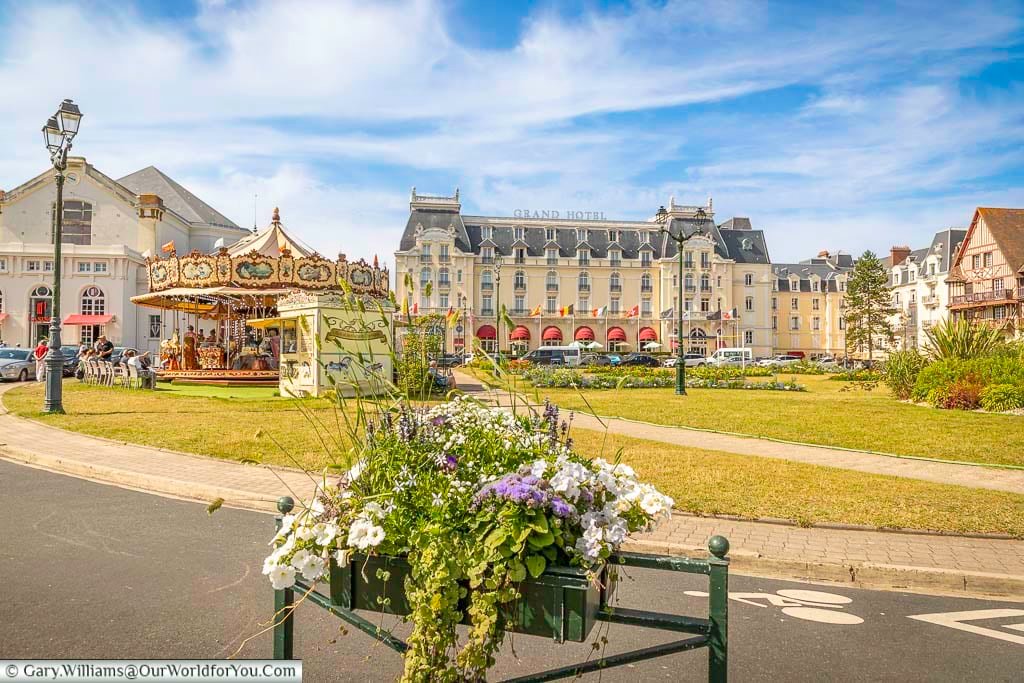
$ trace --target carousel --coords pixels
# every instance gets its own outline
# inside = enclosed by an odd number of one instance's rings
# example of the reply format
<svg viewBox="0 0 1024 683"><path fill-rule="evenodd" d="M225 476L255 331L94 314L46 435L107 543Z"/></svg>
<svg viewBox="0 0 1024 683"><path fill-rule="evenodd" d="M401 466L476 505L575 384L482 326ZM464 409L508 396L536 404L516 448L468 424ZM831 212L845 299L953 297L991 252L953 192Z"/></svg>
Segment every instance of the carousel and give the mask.
<svg viewBox="0 0 1024 683"><path fill-rule="evenodd" d="M298 351L300 330L279 316L278 303L318 295L336 300L347 296L386 301L389 293L389 270L379 267L376 257L371 265L364 260L349 262L342 253L336 262L325 258L290 236L283 228L276 207L269 227L208 255L195 251L179 257L172 244L166 245L167 256L147 258L149 293L131 298L134 304L161 310L164 327L171 334L161 341L157 380L185 383L237 386L279 385L283 368L291 368L295 361L289 357Z"/></svg>

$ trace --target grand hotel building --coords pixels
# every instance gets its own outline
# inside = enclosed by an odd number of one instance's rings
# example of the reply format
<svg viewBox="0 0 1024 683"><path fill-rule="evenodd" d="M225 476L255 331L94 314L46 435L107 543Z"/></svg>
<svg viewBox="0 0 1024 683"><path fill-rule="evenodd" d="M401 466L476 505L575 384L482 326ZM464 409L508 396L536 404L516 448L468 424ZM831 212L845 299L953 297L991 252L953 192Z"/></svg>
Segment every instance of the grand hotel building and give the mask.
<svg viewBox="0 0 1024 683"><path fill-rule="evenodd" d="M413 189L408 221L396 255L396 292L399 302L407 302L417 314L458 310L464 314L447 343L449 349L477 341L486 348L496 348L500 329L501 348L521 353L539 346L568 344L574 340L598 341L605 349L633 350L655 344L665 351L675 347L679 287L683 287L685 349L706 354L721 346L750 346L755 356L768 356L773 350L771 300L774 279L763 232L752 228L748 218L733 218L716 225L711 199L705 206L680 206L672 200L646 221L565 218L478 216L462 215L458 190L454 196L421 195ZM677 246L664 232L692 235L683 248L684 275L680 282ZM498 321L503 306L514 324Z"/></svg>

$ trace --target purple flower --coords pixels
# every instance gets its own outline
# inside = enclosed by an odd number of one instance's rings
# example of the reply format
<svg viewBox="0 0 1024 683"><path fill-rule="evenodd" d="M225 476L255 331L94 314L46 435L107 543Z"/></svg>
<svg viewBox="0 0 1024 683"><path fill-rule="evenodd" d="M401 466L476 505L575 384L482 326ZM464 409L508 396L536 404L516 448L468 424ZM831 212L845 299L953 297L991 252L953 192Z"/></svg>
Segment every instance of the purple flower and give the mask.
<svg viewBox="0 0 1024 683"><path fill-rule="evenodd" d="M445 470L452 472L456 470L458 466L458 461L456 457L450 454L445 456L444 463L442 466Z"/></svg>
<svg viewBox="0 0 1024 683"><path fill-rule="evenodd" d="M559 497L553 497L551 500L550 505L552 513L557 517L564 519L572 515L573 511L572 507Z"/></svg>
<svg viewBox="0 0 1024 683"><path fill-rule="evenodd" d="M438 415L432 419L432 426L439 427L444 425L447 419L445 415Z"/></svg>

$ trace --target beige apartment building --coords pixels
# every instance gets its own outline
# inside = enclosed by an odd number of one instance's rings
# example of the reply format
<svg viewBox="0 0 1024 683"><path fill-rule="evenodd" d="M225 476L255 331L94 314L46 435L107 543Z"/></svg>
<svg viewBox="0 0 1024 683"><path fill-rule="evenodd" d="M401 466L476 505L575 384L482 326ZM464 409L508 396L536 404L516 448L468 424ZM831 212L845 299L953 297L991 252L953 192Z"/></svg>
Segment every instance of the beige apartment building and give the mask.
<svg viewBox="0 0 1024 683"><path fill-rule="evenodd" d="M968 231L961 228L948 228L935 234L929 246L922 249L912 250L907 246L894 246L883 262L890 272L892 296L892 305L896 312L891 320L897 349L923 348L927 341L926 331L947 317L949 301L947 279L954 259Z"/></svg>
<svg viewBox="0 0 1024 683"><path fill-rule="evenodd" d="M705 206L680 206L672 200L646 221L609 220L597 212L517 211L517 216L463 216L458 190L454 196L421 195L412 190L409 218L396 256L396 292L399 302L408 304L413 315L459 310L461 319L448 334L447 349L469 348L478 343L485 348L509 350L518 355L543 345L567 345L575 340L595 341L607 350L674 349L679 315L678 297L682 287L685 350L707 354L722 346L750 346L757 357L772 353L771 302L773 277L763 231L753 229L748 218L734 218L716 225L711 199ZM691 235L683 248L683 278L679 277L679 255L674 242L664 232ZM513 325L498 318L503 306Z"/></svg>
<svg viewBox="0 0 1024 683"><path fill-rule="evenodd" d="M949 307L954 319L965 318L984 324L1001 327L1009 338L1019 338L1024 335L1021 329L1024 316L1024 219L1024 209L978 207L975 212L961 248L955 258L947 281L949 290Z"/></svg>
<svg viewBox="0 0 1024 683"><path fill-rule="evenodd" d="M846 356L844 314L846 284L855 264L851 255L840 252L835 255L823 250L817 257L793 264L773 264L773 289L771 295L773 346L777 353L799 352L809 359L827 356Z"/></svg>

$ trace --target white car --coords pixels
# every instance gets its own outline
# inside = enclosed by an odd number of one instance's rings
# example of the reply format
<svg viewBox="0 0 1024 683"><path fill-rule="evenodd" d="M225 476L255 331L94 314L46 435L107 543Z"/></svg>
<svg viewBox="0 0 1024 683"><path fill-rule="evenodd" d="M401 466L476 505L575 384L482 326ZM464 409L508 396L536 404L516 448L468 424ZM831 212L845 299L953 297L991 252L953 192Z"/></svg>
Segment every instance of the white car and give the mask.
<svg viewBox="0 0 1024 683"><path fill-rule="evenodd" d="M35 377L35 362L30 349L12 348L0 348L0 380L19 381L26 381Z"/></svg>
<svg viewBox="0 0 1024 683"><path fill-rule="evenodd" d="M758 363L759 366L764 367L776 367L792 365L799 363L802 359L800 357L791 355L780 355L773 358L763 360Z"/></svg>
<svg viewBox="0 0 1024 683"><path fill-rule="evenodd" d="M684 363L685 367L701 367L707 364L707 359L703 354L695 353L686 353L684 356ZM673 368L677 366L678 356L671 356L664 362L663 366L669 368Z"/></svg>

